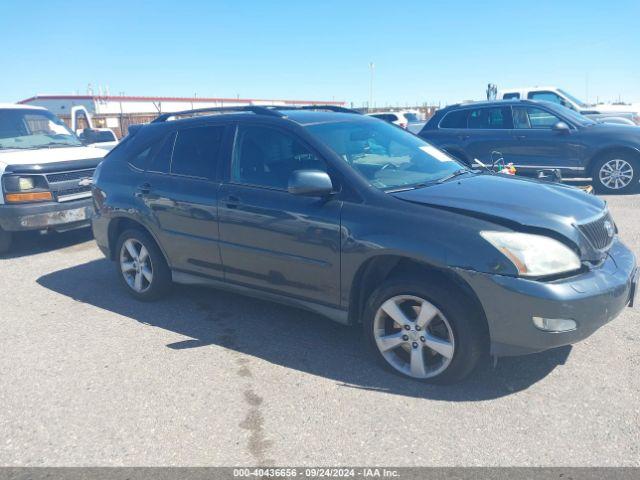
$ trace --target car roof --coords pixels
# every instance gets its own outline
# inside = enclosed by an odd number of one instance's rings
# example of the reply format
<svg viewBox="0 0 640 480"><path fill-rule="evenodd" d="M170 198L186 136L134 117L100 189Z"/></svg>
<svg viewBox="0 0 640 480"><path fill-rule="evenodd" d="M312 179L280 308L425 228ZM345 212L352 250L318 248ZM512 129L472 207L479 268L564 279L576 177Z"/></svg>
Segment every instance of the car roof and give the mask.
<svg viewBox="0 0 640 480"><path fill-rule="evenodd" d="M203 111L201 114L179 118L169 121L152 122L148 125L177 125L196 123L214 120L226 121L230 120L244 121L257 118L269 121L289 120L303 126L326 123L330 123L350 121L361 121L365 118L368 122L376 120L356 112L339 112L319 109L315 110L301 109L282 107L271 107L268 109L258 109L254 112L243 110L234 111L233 109L227 111L207 113Z"/></svg>
<svg viewBox="0 0 640 480"><path fill-rule="evenodd" d="M530 104L531 105L537 105L541 104L552 103L553 102L547 102L525 99L506 99L502 100L478 101L469 102L465 102L449 105L441 110L442 111L452 109L477 107L498 106Z"/></svg>
<svg viewBox="0 0 640 480"><path fill-rule="evenodd" d="M19 104L7 103L0 103L0 109L19 109L40 110L47 110L46 108L38 106L30 105Z"/></svg>

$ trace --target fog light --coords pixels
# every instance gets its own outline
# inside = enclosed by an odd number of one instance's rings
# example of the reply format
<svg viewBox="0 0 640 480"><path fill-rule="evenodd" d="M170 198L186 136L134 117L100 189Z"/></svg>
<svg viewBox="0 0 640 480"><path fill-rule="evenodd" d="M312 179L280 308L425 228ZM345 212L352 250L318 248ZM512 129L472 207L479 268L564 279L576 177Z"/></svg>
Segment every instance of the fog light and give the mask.
<svg viewBox="0 0 640 480"><path fill-rule="evenodd" d="M574 330L578 327L575 321L571 319L557 319L553 318L533 317L532 320L535 326L539 329L544 331L555 332L564 332Z"/></svg>

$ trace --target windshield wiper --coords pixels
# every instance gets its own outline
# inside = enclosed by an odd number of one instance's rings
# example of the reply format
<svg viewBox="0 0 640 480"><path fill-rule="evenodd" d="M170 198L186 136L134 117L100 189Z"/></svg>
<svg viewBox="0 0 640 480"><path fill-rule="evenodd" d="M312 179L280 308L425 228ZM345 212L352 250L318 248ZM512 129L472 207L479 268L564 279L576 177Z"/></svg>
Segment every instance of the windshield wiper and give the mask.
<svg viewBox="0 0 640 480"><path fill-rule="evenodd" d="M439 184L469 172L469 170L467 169L458 169L450 174L450 175L444 177L435 182Z"/></svg>
<svg viewBox="0 0 640 480"><path fill-rule="evenodd" d="M419 183L417 184L405 185L405 186L384 190L386 194L387 193L395 193L412 190L425 187L429 185L429 183Z"/></svg>
<svg viewBox="0 0 640 480"><path fill-rule="evenodd" d="M81 146L81 145L65 143L66 142L50 142L43 145L41 146L45 147L58 146L72 147L77 146Z"/></svg>

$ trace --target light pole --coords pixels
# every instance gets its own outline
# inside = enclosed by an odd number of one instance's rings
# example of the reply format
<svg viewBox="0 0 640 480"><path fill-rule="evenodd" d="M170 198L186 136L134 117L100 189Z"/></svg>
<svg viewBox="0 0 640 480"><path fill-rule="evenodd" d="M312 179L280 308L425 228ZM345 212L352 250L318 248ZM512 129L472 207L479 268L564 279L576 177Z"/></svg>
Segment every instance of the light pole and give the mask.
<svg viewBox="0 0 640 480"><path fill-rule="evenodd" d="M370 83L369 102L368 109L370 112L373 107L373 92L374 74L375 64L372 62L369 63L370 75Z"/></svg>

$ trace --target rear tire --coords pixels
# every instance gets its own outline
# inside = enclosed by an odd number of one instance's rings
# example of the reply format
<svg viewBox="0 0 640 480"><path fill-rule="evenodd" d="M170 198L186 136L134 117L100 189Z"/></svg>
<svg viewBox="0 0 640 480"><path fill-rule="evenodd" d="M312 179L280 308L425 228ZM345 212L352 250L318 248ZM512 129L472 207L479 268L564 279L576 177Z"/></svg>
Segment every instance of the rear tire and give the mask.
<svg viewBox="0 0 640 480"><path fill-rule="evenodd" d="M130 229L123 232L119 237L116 245L116 264L120 281L127 291L137 300L146 301L156 300L166 295L172 286L171 273L163 254L151 236L142 230Z"/></svg>
<svg viewBox="0 0 640 480"><path fill-rule="evenodd" d="M10 250L12 242L13 236L12 232L6 231L0 227L0 254L6 253Z"/></svg>
<svg viewBox="0 0 640 480"><path fill-rule="evenodd" d="M461 291L438 282L408 276L388 280L372 293L365 307L363 322L366 343L377 362L394 373L416 380L428 383L447 384L462 380L473 371L488 347L488 336L485 322L481 312ZM388 315L389 310L394 316ZM394 305L400 308L396 311Z"/></svg>
<svg viewBox="0 0 640 480"><path fill-rule="evenodd" d="M622 194L634 192L640 190L640 161L635 157L626 153L609 154L600 158L595 162L592 173L592 181L594 188L598 193L607 194Z"/></svg>

